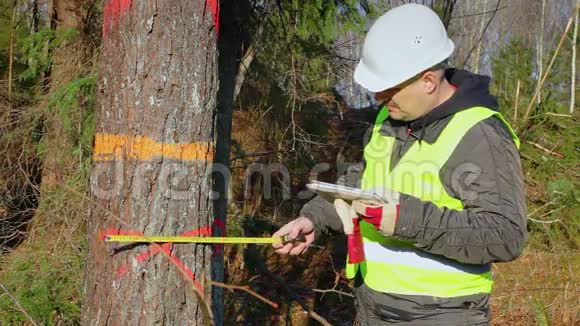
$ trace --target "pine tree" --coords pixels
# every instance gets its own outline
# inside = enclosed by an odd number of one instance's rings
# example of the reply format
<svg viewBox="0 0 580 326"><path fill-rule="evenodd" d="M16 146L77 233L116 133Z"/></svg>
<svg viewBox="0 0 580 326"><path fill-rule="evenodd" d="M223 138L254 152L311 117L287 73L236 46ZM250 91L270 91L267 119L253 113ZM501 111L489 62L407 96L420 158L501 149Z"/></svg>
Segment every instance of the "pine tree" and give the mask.
<svg viewBox="0 0 580 326"><path fill-rule="evenodd" d="M89 248L86 270L83 324L120 324L129 325L161 323L171 325L199 325L207 323L207 307L202 303L211 300L212 288L202 286L203 278L221 279L223 259L210 246L198 245L164 247L146 246L127 247L114 255L109 252L110 246L102 242L101 234L114 231L169 235L210 233L214 225L221 225L214 217L214 203L210 195L212 189L211 169L216 149L216 125L218 80L217 41L219 8L217 1L185 1L181 0L149 1L109 0L104 4L103 49L94 154L95 165L91 180L92 196L101 206L92 209L89 227ZM168 263L169 256L182 267ZM196 294L198 290L204 298L202 302Z"/></svg>

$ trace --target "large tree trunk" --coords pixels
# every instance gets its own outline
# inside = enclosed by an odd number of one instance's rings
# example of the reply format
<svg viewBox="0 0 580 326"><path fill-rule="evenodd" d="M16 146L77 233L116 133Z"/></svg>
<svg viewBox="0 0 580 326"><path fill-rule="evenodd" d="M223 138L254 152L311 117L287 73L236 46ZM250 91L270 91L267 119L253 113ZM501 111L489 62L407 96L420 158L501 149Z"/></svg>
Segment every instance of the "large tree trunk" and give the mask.
<svg viewBox="0 0 580 326"><path fill-rule="evenodd" d="M218 45L219 87L217 95L217 131L216 152L214 162L214 190L216 195L214 203L214 212L217 220L214 224L214 234L225 235L225 226L227 214L228 195L230 191L230 157L233 111L236 94L236 76L239 72L239 68L241 57L242 41L248 39L246 23L248 23L251 10L251 3L247 0L238 0L234 1L222 0L223 6L220 6L219 40ZM219 325L223 324L223 289L216 287L213 291L213 307L215 323ZM214 251L213 256L221 264L214 264L212 279L222 283L224 276L223 262L224 256L223 246L217 246Z"/></svg>
<svg viewBox="0 0 580 326"><path fill-rule="evenodd" d="M203 306L194 294L193 286L200 287L207 302L211 301L213 290L198 283L203 278L223 279L222 256L207 245L190 245L162 246L186 271L187 277L161 253L151 246L128 247L111 256L112 245L103 242L99 235L119 231L167 235L207 233L224 225L214 220L215 203L210 196L212 189L211 173L218 135L216 131L218 76L217 55L218 7L217 0L176 0L148 1L106 0L104 11L104 32L100 103L95 141L95 163L91 183L93 198L103 206L92 208L89 229L89 250L86 269L83 323L89 325L154 325L203 325ZM214 311L221 312L218 295ZM216 316L217 324L222 317Z"/></svg>

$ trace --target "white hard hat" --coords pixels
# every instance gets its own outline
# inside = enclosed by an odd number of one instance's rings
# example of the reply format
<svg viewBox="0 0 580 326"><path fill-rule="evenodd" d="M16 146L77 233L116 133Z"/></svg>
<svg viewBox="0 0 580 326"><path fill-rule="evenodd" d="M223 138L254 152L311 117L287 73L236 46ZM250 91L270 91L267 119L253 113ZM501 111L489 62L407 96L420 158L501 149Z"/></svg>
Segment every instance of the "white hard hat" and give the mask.
<svg viewBox="0 0 580 326"><path fill-rule="evenodd" d="M379 18L372 26L366 36L363 47L362 57L354 73L354 81L372 92L379 92L393 87L411 78L417 74L442 62L450 56L454 49L454 44L449 38L443 24L435 12L428 7L417 4L406 4L390 10Z"/></svg>

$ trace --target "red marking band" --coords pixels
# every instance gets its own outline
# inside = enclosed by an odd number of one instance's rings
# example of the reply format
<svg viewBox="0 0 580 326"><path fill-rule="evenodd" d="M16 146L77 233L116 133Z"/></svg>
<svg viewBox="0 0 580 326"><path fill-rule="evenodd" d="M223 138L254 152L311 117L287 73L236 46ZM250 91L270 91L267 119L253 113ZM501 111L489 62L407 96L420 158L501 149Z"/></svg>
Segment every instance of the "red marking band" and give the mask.
<svg viewBox="0 0 580 326"><path fill-rule="evenodd" d="M171 261L186 273L187 277L192 280L201 293L204 293L200 283L196 279L193 273L180 259L175 256L172 250L172 244L167 243L162 245L149 248L144 252L135 258L136 262L140 264L147 260L148 258L157 254L161 251L167 254ZM210 236L212 233L211 227L201 227L203 228L196 229L182 233L180 236ZM123 231L115 229L109 229L105 232L101 232L100 237L101 241L105 239L107 235L137 235L142 236L142 233L130 231ZM128 264L118 267L116 274L119 279L124 276L128 271ZM219 222L223 225L223 222Z"/></svg>
<svg viewBox="0 0 580 326"><path fill-rule="evenodd" d="M362 235L360 233L354 234L347 235L347 242L348 250L348 264L357 264L363 262L365 258L362 239Z"/></svg>
<svg viewBox="0 0 580 326"><path fill-rule="evenodd" d="M119 21L120 17L128 11L129 11L132 5L132 0L106 0L103 11L103 35L106 36L111 33L112 29L116 27Z"/></svg>
<svg viewBox="0 0 580 326"><path fill-rule="evenodd" d="M219 37L219 16L220 12L219 1L217 0L207 0L206 4L209 8L213 15L214 25L216 29L216 33Z"/></svg>
<svg viewBox="0 0 580 326"><path fill-rule="evenodd" d="M353 218L353 234L347 235L348 262L348 263L353 264L361 263L365 260L365 256L364 251L362 236L360 229L359 218Z"/></svg>

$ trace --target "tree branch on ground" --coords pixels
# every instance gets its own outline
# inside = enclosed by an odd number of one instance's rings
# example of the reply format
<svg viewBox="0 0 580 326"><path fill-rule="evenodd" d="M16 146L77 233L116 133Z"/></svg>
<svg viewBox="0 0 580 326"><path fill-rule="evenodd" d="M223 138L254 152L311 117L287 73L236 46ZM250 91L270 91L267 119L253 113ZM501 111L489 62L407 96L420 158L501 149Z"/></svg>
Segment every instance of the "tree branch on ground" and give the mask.
<svg viewBox="0 0 580 326"><path fill-rule="evenodd" d="M273 280L281 286L287 294L303 308L311 317L319 322L325 326L331 326L331 324L324 318L318 314L306 304L302 298L297 294L295 290L288 285L281 277L271 272L264 261L264 257L257 251L255 245L248 245L248 253L254 257L257 264L257 266L261 273L265 274L265 275Z"/></svg>
<svg viewBox="0 0 580 326"><path fill-rule="evenodd" d="M30 315L17 299L8 289L4 284L0 282L0 286L5 293L5 294L9 296L10 298L21 312L23 313L34 326L38 326L38 324Z"/></svg>

